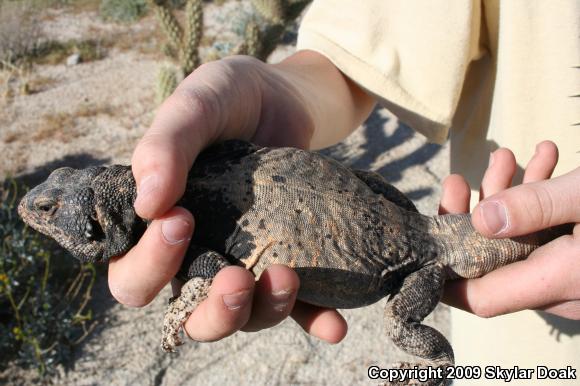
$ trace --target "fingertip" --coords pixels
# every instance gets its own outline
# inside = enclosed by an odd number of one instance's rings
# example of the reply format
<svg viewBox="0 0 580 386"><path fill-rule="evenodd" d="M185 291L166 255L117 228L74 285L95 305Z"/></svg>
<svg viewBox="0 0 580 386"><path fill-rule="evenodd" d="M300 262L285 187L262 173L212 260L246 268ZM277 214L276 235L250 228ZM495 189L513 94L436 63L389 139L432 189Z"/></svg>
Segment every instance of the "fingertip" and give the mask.
<svg viewBox="0 0 580 386"><path fill-rule="evenodd" d="M482 318L488 318L499 315L499 311L494 307L492 297L481 291L479 287L482 281L481 277L476 279L457 279L446 282L442 302L452 307L460 309L478 316Z"/></svg>
<svg viewBox="0 0 580 386"><path fill-rule="evenodd" d="M348 331L348 326L346 320L335 310L316 306L301 302L297 302L291 313L292 318L309 334L327 342L333 344L338 343L344 339Z"/></svg>
<svg viewBox="0 0 580 386"><path fill-rule="evenodd" d="M469 185L463 176L458 174L452 174L444 179L442 186L442 195L439 207L439 214L460 213L465 213L469 211L469 205L471 193Z"/></svg>
<svg viewBox="0 0 580 386"><path fill-rule="evenodd" d="M555 158L557 160L559 156L559 151L557 146L553 141L549 140L545 140L537 144L536 149L536 153L540 153L545 155L547 156L551 156L551 158Z"/></svg>
<svg viewBox="0 0 580 386"><path fill-rule="evenodd" d="M159 219L152 222L147 229L137 244L122 257L115 257L110 260L108 280L111 293L116 300L125 305L133 307L140 307L150 303L161 289L173 278L180 266L193 231L194 223L192 215L185 209L177 207L172 209ZM173 232L173 240L168 241L163 228L167 231Z"/></svg>
<svg viewBox="0 0 580 386"><path fill-rule="evenodd" d="M335 310L326 310L319 315L317 320L311 327L312 334L320 339L332 344L338 344L346 337L348 330L348 325L345 319Z"/></svg>
<svg viewBox="0 0 580 386"><path fill-rule="evenodd" d="M512 151L506 148L500 148L490 154L490 163L483 177L480 189L480 200L484 199L502 190L509 188L512 184L512 180L517 170L517 166L515 157Z"/></svg>
<svg viewBox="0 0 580 386"><path fill-rule="evenodd" d="M444 289L444 293L441 301L449 306L468 311L469 309L467 301L466 287L467 279L456 279L446 281Z"/></svg>
<svg viewBox="0 0 580 386"><path fill-rule="evenodd" d="M529 183L544 180L550 178L557 164L559 156L558 149L554 142L547 140L539 143L536 147L535 153L528 163L524 174L523 181L525 183Z"/></svg>
<svg viewBox="0 0 580 386"><path fill-rule="evenodd" d="M494 165L497 160L499 160L500 165L504 166L510 164L508 165L512 165L515 167L516 163L516 159L514 153L508 148L507 148L502 147L497 149L497 150L493 152Z"/></svg>

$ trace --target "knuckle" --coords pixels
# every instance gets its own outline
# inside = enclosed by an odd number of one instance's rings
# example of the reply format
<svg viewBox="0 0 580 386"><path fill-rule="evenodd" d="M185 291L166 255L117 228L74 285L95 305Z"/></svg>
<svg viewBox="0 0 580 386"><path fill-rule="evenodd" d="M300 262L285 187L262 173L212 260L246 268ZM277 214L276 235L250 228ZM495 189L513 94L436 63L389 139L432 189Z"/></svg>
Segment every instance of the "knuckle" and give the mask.
<svg viewBox="0 0 580 386"><path fill-rule="evenodd" d="M553 222L556 211L555 201L550 191L541 184L536 184L533 186L526 187L527 191L525 195L527 199L523 201L524 205L524 213L522 213L523 217L518 220L523 221L531 224L535 224L540 228L545 228L550 226Z"/></svg>
<svg viewBox="0 0 580 386"><path fill-rule="evenodd" d="M208 121L212 118L219 117L221 109L220 99L217 93L209 83L203 83L199 82L194 86L179 87L170 98L171 103L177 108L184 110L187 113L198 113L202 119Z"/></svg>

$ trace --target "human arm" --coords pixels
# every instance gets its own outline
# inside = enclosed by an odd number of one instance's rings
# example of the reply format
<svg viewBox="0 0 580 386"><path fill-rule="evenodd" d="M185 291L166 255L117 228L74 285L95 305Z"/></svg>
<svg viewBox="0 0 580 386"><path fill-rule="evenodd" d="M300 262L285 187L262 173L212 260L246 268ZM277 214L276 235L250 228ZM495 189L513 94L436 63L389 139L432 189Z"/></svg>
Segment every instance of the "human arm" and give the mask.
<svg viewBox="0 0 580 386"><path fill-rule="evenodd" d="M516 167L514 155L508 149L500 149L493 153L493 159L482 180L481 201L473 212L472 221L477 230L485 236L493 238L518 236L565 223L574 223L574 233L559 238L535 250L526 260L514 263L496 270L478 279L452 281L447 285L444 299L447 303L484 317L490 317L526 309L540 309L569 319L580 319L580 221L580 194L577 188L580 182L580 167L560 177L550 179L558 158L557 148L553 143L546 141L538 145L536 153L526 168L522 185L510 187ZM455 175L445 180L440 212L445 213L462 213L469 211L469 185L459 176Z"/></svg>
<svg viewBox="0 0 580 386"><path fill-rule="evenodd" d="M262 145L313 148L326 146L343 138L361 123L372 110L374 101L345 77L323 55L303 50L277 65L265 64L249 57L236 57L203 65L187 77L159 109L150 128L138 144L132 159L133 171L138 187L138 195L135 207L141 217L155 219L137 245L124 256L113 260L109 267L109 286L114 297L123 304L137 306L148 304L176 273L194 228L194 220L189 212L172 206L183 193L187 173L199 152L210 143L231 138L248 139ZM208 298L191 316L185 326L187 333L197 340L217 340L240 329L256 330L277 324L291 312L296 321L313 335L332 342L340 341L346 332L346 324L337 312L294 302L299 285L297 275L287 267L275 266L267 270L256 285L250 273L237 267L226 268L216 276Z"/></svg>

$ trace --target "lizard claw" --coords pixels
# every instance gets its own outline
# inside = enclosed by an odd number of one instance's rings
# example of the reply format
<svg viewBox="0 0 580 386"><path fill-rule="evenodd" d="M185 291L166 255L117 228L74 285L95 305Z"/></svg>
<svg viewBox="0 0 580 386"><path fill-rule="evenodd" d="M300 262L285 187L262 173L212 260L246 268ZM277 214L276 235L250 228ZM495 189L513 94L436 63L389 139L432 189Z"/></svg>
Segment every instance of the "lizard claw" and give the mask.
<svg viewBox="0 0 580 386"><path fill-rule="evenodd" d="M176 352L176 347L182 345L183 341L179 338L178 332L175 334L164 334L161 345L162 350L167 353Z"/></svg>

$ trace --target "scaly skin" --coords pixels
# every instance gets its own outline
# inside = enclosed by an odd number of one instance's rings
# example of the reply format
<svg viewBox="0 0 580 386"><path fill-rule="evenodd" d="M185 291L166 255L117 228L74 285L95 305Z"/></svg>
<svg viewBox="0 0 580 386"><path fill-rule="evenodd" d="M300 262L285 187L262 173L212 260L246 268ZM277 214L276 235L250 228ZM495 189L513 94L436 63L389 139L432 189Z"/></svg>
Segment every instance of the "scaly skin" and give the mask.
<svg viewBox="0 0 580 386"><path fill-rule="evenodd" d="M353 308L367 305L389 295L385 314L388 334L400 348L421 358L420 366L444 367L453 365L453 352L447 340L437 331L420 323L440 301L445 280L458 277L478 277L498 267L525 258L532 250L562 233L543 233L515 239L491 240L483 238L472 227L469 215L424 216L418 213L410 200L375 173L352 170L335 161L315 153L289 148L263 148L241 141L227 141L209 148L199 155L189 175L185 194L177 204L192 211L198 225L177 278L187 281L181 296L171 302L164 321L162 348L169 352L181 343L178 334L182 324L207 294L211 281L220 269L229 264L242 265L257 276L270 264L284 264L295 269L301 281L298 299L312 304L334 308ZM47 181L30 191L20 203L19 212L26 223L59 242L80 260L106 262L113 256L124 254L138 240L147 225L133 210L136 188L129 166L117 166L76 170L65 168L54 171ZM401 364L408 368L414 364Z"/></svg>

